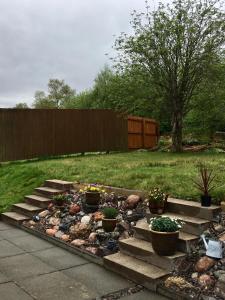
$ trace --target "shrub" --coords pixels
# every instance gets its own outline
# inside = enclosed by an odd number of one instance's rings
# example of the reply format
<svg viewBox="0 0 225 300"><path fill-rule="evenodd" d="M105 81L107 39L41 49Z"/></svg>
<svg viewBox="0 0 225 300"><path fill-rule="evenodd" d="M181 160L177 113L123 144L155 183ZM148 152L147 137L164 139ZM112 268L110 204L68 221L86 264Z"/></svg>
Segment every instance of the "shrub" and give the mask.
<svg viewBox="0 0 225 300"><path fill-rule="evenodd" d="M160 188L155 188L151 190L150 190L148 194L148 200L149 202L160 203L166 201L166 200L168 196L168 195L163 192Z"/></svg>
<svg viewBox="0 0 225 300"><path fill-rule="evenodd" d="M114 219L116 218L118 214L118 210L112 207L107 207L103 209L103 213L105 218L108 219Z"/></svg>
<svg viewBox="0 0 225 300"><path fill-rule="evenodd" d="M199 179L194 181L194 183L196 187L203 195L208 196L209 196L210 192L214 189L214 186L212 185L215 178L215 175L213 175L213 171L208 169L207 166L203 165L200 165L199 170Z"/></svg>
<svg viewBox="0 0 225 300"><path fill-rule="evenodd" d="M155 218L151 218L149 227L154 231L163 232L174 232L180 230L180 229L184 223L184 222L178 219L173 219L169 217L157 217Z"/></svg>

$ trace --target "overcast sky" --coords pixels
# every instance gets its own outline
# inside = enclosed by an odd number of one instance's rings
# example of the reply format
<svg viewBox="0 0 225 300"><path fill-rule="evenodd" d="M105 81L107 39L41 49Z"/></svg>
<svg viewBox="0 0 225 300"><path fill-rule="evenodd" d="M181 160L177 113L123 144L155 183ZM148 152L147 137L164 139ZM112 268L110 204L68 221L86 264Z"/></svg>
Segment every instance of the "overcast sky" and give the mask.
<svg viewBox="0 0 225 300"><path fill-rule="evenodd" d="M130 32L130 14L133 9L144 11L145 0L0 0L0 107L11 107L19 102L32 103L34 92L38 90L46 90L49 78L64 79L70 86L78 91L91 87L95 76L108 60L104 53L110 52L115 38L121 31Z"/></svg>

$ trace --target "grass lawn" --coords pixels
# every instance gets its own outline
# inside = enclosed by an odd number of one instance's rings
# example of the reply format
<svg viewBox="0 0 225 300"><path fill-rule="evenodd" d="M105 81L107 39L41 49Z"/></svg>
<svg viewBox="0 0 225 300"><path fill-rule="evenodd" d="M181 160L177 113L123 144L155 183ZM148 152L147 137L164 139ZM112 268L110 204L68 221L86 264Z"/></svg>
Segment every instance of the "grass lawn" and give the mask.
<svg viewBox="0 0 225 300"><path fill-rule="evenodd" d="M167 191L170 195L187 199L198 199L198 191L193 187L192 178L197 177L197 165L200 161L204 162L213 167L217 175L216 183L217 189L212 193L215 198L222 200L225 195L225 154L208 154L204 153L198 154L193 154L187 153L179 154L156 152L130 152L128 153L120 153L95 155L75 156L51 159L31 161L25 161L10 163L4 163L0 165L0 211L7 210L11 204L21 201L24 195L32 193L33 189L43 184L44 180L49 179L62 179L66 180L105 184L114 186L147 190L152 187L159 186Z"/></svg>

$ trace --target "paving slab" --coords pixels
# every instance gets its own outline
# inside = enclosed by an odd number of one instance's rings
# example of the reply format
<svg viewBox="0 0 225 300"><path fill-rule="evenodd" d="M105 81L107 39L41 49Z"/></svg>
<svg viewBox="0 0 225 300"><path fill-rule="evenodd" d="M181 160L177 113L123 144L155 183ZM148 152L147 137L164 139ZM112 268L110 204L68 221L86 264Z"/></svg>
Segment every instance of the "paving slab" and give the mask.
<svg viewBox="0 0 225 300"><path fill-rule="evenodd" d="M37 258L29 254L21 254L23 255L18 255L0 259L0 271L11 279L16 280L21 280L22 278L26 278L32 276L43 274L55 271L56 269L46 264Z"/></svg>
<svg viewBox="0 0 225 300"><path fill-rule="evenodd" d="M36 299L41 300L86 300L93 299L97 296L92 290L87 288L83 283L68 277L61 272L55 272L53 273L47 274L25 279L21 283L24 289Z"/></svg>
<svg viewBox="0 0 225 300"><path fill-rule="evenodd" d="M3 283L9 282L10 280L6 275L1 272L0 273L0 281L1 285ZM1 300L1 295L0 298Z"/></svg>
<svg viewBox="0 0 225 300"><path fill-rule="evenodd" d="M14 283L12 282L8 283L0 284L0 299L3 300L32 300L34 299L30 296L23 290Z"/></svg>
<svg viewBox="0 0 225 300"><path fill-rule="evenodd" d="M1 240L0 243L0 258L12 256L17 255L24 253L24 251L16 246L14 245L10 242L6 240Z"/></svg>
<svg viewBox="0 0 225 300"><path fill-rule="evenodd" d="M54 246L48 242L44 240L34 236L30 235L26 235L21 237L11 239L11 242L17 246L18 247L28 252L30 252L42 250L52 248L54 248Z"/></svg>
<svg viewBox="0 0 225 300"><path fill-rule="evenodd" d="M6 223L2 222L0 222L0 231L5 230L14 229L14 227Z"/></svg>
<svg viewBox="0 0 225 300"><path fill-rule="evenodd" d="M162 296L158 295L153 292L147 291L149 290L143 290L145 291L141 291L137 293L129 295L126 296L121 298L121 300L167 300L169 299Z"/></svg>
<svg viewBox="0 0 225 300"><path fill-rule="evenodd" d="M84 285L91 291L97 295L95 296L100 296L132 286L134 286L134 283L112 272L107 270L100 266L96 265L91 263L61 271L69 277Z"/></svg>
<svg viewBox="0 0 225 300"><path fill-rule="evenodd" d="M67 251L57 247L52 248L32 253L32 255L33 255L39 258L40 260L57 269L64 269L89 263L88 261L81 257L77 255L71 254L71 253Z"/></svg>
<svg viewBox="0 0 225 300"><path fill-rule="evenodd" d="M0 237L4 238L5 239L9 240L19 237L23 236L27 236L30 234L26 232L26 231L18 229L14 227L11 228L11 229L0 231Z"/></svg>

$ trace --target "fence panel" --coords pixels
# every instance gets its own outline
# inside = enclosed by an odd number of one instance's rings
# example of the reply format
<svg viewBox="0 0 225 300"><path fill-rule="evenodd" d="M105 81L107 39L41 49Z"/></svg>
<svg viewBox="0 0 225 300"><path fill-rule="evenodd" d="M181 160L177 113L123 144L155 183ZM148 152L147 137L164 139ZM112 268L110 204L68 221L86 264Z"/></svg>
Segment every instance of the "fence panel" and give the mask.
<svg viewBox="0 0 225 300"><path fill-rule="evenodd" d="M154 120L146 118L137 117L129 116L128 119L128 148L131 149L150 149L156 147L158 142L159 134L159 127L158 123Z"/></svg>
<svg viewBox="0 0 225 300"><path fill-rule="evenodd" d="M43 156L69 154L81 152L104 151L128 150L127 126L127 122L126 118L110 110L72 110L67 109L63 110L51 109L0 109L0 161L6 161L22 159L28 159Z"/></svg>

